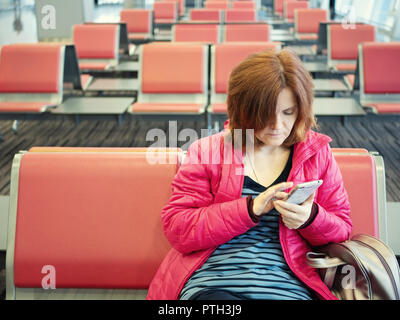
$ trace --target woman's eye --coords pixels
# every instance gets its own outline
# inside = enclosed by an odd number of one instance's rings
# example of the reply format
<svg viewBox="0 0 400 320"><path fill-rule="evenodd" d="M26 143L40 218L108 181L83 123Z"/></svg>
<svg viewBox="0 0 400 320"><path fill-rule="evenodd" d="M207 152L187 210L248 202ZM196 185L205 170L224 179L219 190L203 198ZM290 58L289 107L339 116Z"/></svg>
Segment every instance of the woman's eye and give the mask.
<svg viewBox="0 0 400 320"><path fill-rule="evenodd" d="M289 110L285 110L284 113L286 115L293 115L295 111L293 110L295 109L291 109Z"/></svg>

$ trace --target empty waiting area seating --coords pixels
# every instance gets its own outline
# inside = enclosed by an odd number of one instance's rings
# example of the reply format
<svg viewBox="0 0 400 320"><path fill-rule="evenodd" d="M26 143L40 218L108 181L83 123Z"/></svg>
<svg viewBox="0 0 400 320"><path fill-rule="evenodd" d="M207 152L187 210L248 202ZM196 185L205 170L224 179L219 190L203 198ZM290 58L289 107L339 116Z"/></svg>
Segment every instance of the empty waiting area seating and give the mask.
<svg viewBox="0 0 400 320"><path fill-rule="evenodd" d="M256 9L256 5L255 1L234 1L232 4L234 9L247 9L254 10Z"/></svg>
<svg viewBox="0 0 400 320"><path fill-rule="evenodd" d="M359 73L358 73L360 88L360 103L364 106L372 107L376 113L400 113L400 77L399 79L400 67L399 61L400 53L400 42L385 43L377 42L366 42L359 45Z"/></svg>
<svg viewBox="0 0 400 320"><path fill-rule="evenodd" d="M225 12L225 21L226 23L233 22L253 22L257 21L257 14L256 10L244 9L227 9Z"/></svg>
<svg viewBox="0 0 400 320"><path fill-rule="evenodd" d="M229 2L227 1L206 1L204 5L205 8L208 9L214 9L225 10L229 9Z"/></svg>
<svg viewBox="0 0 400 320"><path fill-rule="evenodd" d="M119 64L119 42L120 36L119 25L105 24L84 24L82 25L75 25L73 28L73 40L77 53L79 61L79 66L81 70L106 70Z"/></svg>
<svg viewBox="0 0 400 320"><path fill-rule="evenodd" d="M314 40L318 39L319 26L321 22L326 22L328 18L328 14L327 10L321 9L298 9L294 11L294 25L296 37L300 40Z"/></svg>
<svg viewBox="0 0 400 320"><path fill-rule="evenodd" d="M200 8L196 9L191 9L189 14L190 20L191 21L198 21L213 22L220 23L224 20L222 20L223 16L223 11L218 9L213 9Z"/></svg>
<svg viewBox="0 0 400 320"><path fill-rule="evenodd" d="M224 34L223 41L226 42L246 42L246 41L250 42L255 41L259 42L266 41L266 42L270 41L270 27L267 23L247 24L241 24L226 24L224 27Z"/></svg>
<svg viewBox="0 0 400 320"><path fill-rule="evenodd" d="M7 299L69 298L77 299L145 298L145 292L160 263L171 246L163 234L160 213L170 196L171 190L170 186L179 166L181 154L177 152L107 152L99 149L99 152L29 152L15 156L12 178L13 203L10 207L10 227L7 254ZM43 271L50 266L55 270L55 290L42 289ZM167 161L162 161L163 155Z"/></svg>
<svg viewBox="0 0 400 320"><path fill-rule="evenodd" d="M41 113L45 111L50 107L54 107L62 102L63 96L64 62L65 50L65 46L54 44L14 44L1 46L0 67L0 113Z"/></svg>
<svg viewBox="0 0 400 320"><path fill-rule="evenodd" d="M139 89L137 102L133 104L131 112L135 114L162 114L175 116L179 114L188 115L198 115L204 113L207 102L208 72L208 46L203 44L183 43L152 43L141 46L141 69L139 75Z"/></svg>
<svg viewBox="0 0 400 320"><path fill-rule="evenodd" d="M153 34L153 11L146 9L125 9L121 10L120 17L121 22L125 22L127 25L128 37L130 41L139 40L146 40L152 38Z"/></svg>
<svg viewBox="0 0 400 320"><path fill-rule="evenodd" d="M171 246L165 237L162 229L161 212L171 194L171 183L184 156L180 150L157 152L127 149L114 152L99 147L99 151L51 152L24 152L16 155L12 166L6 267L7 279L6 299L143 299L156 270ZM368 234L386 240L385 193L381 193L385 183L385 176L382 157L353 149L333 149L333 153L341 171L351 206L351 216L354 228L352 234ZM42 285L51 285L51 271L55 272L55 289L45 290Z"/></svg>
<svg viewBox="0 0 400 320"><path fill-rule="evenodd" d="M176 22L178 18L179 7L177 2L158 1L153 3L154 20L155 24L172 24Z"/></svg>
<svg viewBox="0 0 400 320"><path fill-rule="evenodd" d="M172 29L172 36L173 34L172 42L197 42L215 44L220 42L220 28L219 24L175 24Z"/></svg>
<svg viewBox="0 0 400 320"><path fill-rule="evenodd" d="M283 5L283 9L284 17L285 18L287 22L294 22L295 10L300 9L307 9L309 6L308 1L287 0L286 0L285 0Z"/></svg>
<svg viewBox="0 0 400 320"><path fill-rule="evenodd" d="M329 24L327 27L327 37L328 63L329 67L334 68L340 71L344 71L355 72L358 53L358 45L363 42L368 42L375 41L375 27L371 25L355 24L353 28L345 28L340 24Z"/></svg>

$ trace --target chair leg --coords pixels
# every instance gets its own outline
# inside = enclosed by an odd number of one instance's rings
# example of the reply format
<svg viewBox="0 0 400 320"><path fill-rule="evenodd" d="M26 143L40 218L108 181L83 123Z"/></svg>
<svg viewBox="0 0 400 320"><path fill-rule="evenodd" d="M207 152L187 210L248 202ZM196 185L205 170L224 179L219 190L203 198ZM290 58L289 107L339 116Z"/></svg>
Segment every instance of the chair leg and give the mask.
<svg viewBox="0 0 400 320"><path fill-rule="evenodd" d="M12 129L15 135L16 133L17 135L18 126L19 122L18 124L18 120L14 120L13 124L12 125Z"/></svg>

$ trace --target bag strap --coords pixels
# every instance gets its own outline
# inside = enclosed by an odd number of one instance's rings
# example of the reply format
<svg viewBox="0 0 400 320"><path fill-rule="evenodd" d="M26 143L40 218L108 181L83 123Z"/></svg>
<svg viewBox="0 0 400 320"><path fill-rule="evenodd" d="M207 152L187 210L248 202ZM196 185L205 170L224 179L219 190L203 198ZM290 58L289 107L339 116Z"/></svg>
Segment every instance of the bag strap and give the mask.
<svg viewBox="0 0 400 320"><path fill-rule="evenodd" d="M330 257L323 253L312 252L308 252L306 255L308 265L315 268L328 268L335 267L346 264L346 262L341 259L337 257Z"/></svg>
<svg viewBox="0 0 400 320"><path fill-rule="evenodd" d="M338 265L339 266L347 263L341 259L337 257L330 257L323 253L312 252L308 252L306 255L307 260L307 264L312 267L322 269L322 268L326 269L325 275L323 280L326 285L329 289L332 289Z"/></svg>

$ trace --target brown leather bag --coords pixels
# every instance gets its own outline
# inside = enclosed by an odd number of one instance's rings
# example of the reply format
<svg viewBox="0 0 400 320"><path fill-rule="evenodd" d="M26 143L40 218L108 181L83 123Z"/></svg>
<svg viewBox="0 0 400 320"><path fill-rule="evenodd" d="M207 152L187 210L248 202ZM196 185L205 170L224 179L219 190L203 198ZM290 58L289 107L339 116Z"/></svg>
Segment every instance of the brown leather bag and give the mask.
<svg viewBox="0 0 400 320"><path fill-rule="evenodd" d="M320 269L322 278L327 286L336 297L341 300L399 300L400 292L400 275L399 266L395 255L391 249L383 242L371 236L365 235L356 235L349 240L341 243L332 243L318 248L318 252L307 252L307 262L310 266Z"/></svg>

